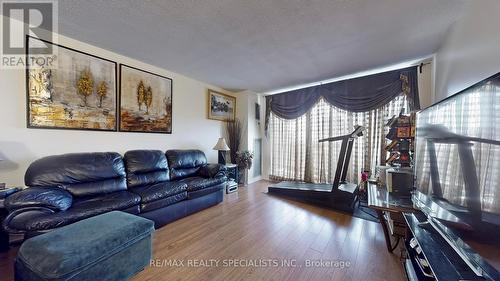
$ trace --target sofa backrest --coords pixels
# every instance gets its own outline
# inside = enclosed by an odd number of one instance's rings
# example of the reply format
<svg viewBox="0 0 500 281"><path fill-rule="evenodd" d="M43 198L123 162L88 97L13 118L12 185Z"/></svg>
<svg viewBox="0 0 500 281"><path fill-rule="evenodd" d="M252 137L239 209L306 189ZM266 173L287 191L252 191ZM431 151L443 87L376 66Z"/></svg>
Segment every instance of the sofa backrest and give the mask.
<svg viewBox="0 0 500 281"><path fill-rule="evenodd" d="M44 157L33 162L28 168L25 175L25 184L28 186L40 186L38 187L56 186L66 190L76 197L81 197L109 193L127 189L124 163L120 154L112 152L100 152L98 153L74 153Z"/></svg>
<svg viewBox="0 0 500 281"><path fill-rule="evenodd" d="M148 185L169 180L170 179L168 163L165 154L159 150L133 150L131 151L127 151L124 156L124 160L127 176L127 184L128 188Z"/></svg>
<svg viewBox="0 0 500 281"><path fill-rule="evenodd" d="M198 150L167 150L166 155L170 169L170 175L173 180L185 178L197 174L199 169L203 166L207 164L207 160L205 155L202 151Z"/></svg>

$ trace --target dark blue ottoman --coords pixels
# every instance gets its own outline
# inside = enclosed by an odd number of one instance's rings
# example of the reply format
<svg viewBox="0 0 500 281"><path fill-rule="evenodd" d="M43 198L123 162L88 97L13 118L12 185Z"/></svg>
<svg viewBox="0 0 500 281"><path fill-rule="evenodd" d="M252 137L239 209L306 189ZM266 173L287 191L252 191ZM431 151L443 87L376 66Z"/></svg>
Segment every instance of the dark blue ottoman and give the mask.
<svg viewBox="0 0 500 281"><path fill-rule="evenodd" d="M22 281L55 280L101 281L108 280L126 280L149 265L152 253L152 234L154 230L154 223L150 220L122 212L115 211L86 219L81 221L32 238L25 241L20 248L15 264L15 272L16 280Z"/></svg>

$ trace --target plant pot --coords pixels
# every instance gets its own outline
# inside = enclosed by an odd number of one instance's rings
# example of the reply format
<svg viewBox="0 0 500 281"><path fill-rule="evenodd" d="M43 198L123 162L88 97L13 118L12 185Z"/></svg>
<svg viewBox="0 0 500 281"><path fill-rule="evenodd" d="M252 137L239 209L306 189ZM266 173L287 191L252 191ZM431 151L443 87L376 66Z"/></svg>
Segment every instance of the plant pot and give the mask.
<svg viewBox="0 0 500 281"><path fill-rule="evenodd" d="M243 186L248 186L248 169L242 169L241 173L241 177Z"/></svg>

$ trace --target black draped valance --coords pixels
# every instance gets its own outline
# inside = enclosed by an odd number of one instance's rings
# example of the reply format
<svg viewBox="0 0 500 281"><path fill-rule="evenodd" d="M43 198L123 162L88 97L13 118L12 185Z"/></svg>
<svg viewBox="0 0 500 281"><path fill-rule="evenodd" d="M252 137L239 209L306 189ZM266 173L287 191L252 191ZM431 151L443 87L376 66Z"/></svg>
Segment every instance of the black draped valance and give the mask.
<svg viewBox="0 0 500 281"><path fill-rule="evenodd" d="M294 119L300 117L308 111L317 103L320 98L324 98L329 103L336 107L353 112L363 112L372 110L381 107L389 102L401 93L405 93L408 97L411 109L414 110L420 109L418 93L417 70L417 66L356 78L329 83L295 90L279 94L266 96L266 131L269 117L271 111L278 116L285 119Z"/></svg>

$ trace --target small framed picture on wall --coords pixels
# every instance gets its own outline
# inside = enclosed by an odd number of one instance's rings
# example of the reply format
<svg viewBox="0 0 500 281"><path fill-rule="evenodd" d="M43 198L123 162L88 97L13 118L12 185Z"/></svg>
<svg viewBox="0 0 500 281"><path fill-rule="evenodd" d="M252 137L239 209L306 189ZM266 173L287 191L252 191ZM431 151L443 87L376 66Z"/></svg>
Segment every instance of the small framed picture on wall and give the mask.
<svg viewBox="0 0 500 281"><path fill-rule="evenodd" d="M208 92L208 119L218 120L221 121L225 121L234 120L236 116L236 98L232 96L228 95L209 89Z"/></svg>

